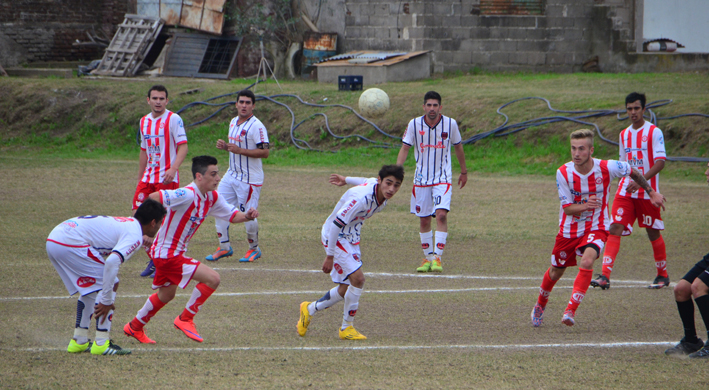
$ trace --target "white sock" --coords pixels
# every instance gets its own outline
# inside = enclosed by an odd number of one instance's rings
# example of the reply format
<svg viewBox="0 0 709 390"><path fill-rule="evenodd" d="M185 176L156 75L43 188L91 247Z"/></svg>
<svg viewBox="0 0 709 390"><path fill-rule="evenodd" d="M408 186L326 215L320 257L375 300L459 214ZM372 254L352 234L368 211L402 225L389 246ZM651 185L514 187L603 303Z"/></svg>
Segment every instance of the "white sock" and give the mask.
<svg viewBox="0 0 709 390"><path fill-rule="evenodd" d="M99 292L94 292L84 296L80 296L77 302L76 328L82 328L88 330L94 310L95 300Z"/></svg>
<svg viewBox="0 0 709 390"><path fill-rule="evenodd" d="M336 303L341 301L344 299L339 293L339 286L337 286L332 288L332 289L325 293L325 295L316 301L312 302L308 305L308 310L310 315L314 315L315 312L324 310L332 306Z"/></svg>
<svg viewBox="0 0 709 390"><path fill-rule="evenodd" d="M230 222L227 220L215 218L215 222L217 234L218 238L220 242L220 249L225 250L229 250L230 246L229 230Z"/></svg>
<svg viewBox="0 0 709 390"><path fill-rule="evenodd" d="M252 221L248 221L244 223L247 235L247 239L249 244L249 249L256 249L258 246L258 223L256 218Z"/></svg>
<svg viewBox="0 0 709 390"><path fill-rule="evenodd" d="M77 327L74 331L74 335L73 338L77 344L84 344L88 342L88 329L81 328Z"/></svg>
<svg viewBox="0 0 709 390"><path fill-rule="evenodd" d="M447 238L447 232L436 231L435 234L435 240L436 244L435 246L434 253L439 256L442 256L443 251L445 247Z"/></svg>
<svg viewBox="0 0 709 390"><path fill-rule="evenodd" d="M431 254L433 253L433 231L429 231L424 233L420 233L420 238L423 252L426 257Z"/></svg>
<svg viewBox="0 0 709 390"><path fill-rule="evenodd" d="M359 300L363 290L350 285L348 288L344 298L344 304L343 321L341 329L343 330L349 326L352 326L353 321L359 304Z"/></svg>

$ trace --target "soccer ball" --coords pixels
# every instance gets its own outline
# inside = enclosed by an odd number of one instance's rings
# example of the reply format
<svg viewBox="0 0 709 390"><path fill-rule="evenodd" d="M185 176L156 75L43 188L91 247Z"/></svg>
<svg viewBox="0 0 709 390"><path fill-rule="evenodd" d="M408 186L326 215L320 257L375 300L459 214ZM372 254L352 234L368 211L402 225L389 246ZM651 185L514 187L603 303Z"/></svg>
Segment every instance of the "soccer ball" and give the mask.
<svg viewBox="0 0 709 390"><path fill-rule="evenodd" d="M390 103L388 95L383 90L376 88L371 88L364 91L359 98L359 108L362 115L366 117L377 117L382 115L389 109Z"/></svg>

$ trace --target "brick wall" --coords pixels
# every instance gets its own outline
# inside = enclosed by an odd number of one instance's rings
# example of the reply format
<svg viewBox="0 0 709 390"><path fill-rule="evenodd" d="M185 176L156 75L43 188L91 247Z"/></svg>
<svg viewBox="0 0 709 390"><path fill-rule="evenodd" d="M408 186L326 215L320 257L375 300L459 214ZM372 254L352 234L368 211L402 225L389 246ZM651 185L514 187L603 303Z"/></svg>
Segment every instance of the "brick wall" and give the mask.
<svg viewBox="0 0 709 390"><path fill-rule="evenodd" d="M76 0L1 0L0 5L0 49L0 62L7 66L14 66L25 62L44 61L68 61L96 59L102 57L103 49L72 46L74 40L87 41L87 31L104 36L111 39L117 25L121 23L129 8L130 0L96 0L92 1Z"/></svg>

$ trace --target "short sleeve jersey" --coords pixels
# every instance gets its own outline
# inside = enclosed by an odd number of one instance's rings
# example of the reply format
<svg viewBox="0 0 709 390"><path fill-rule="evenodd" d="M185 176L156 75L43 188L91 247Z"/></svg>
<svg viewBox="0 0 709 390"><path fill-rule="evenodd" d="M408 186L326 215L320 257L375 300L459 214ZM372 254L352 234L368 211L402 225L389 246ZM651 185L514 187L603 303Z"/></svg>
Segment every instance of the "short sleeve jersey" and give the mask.
<svg viewBox="0 0 709 390"><path fill-rule="evenodd" d="M167 213L151 247L150 252L153 258L167 259L185 253L189 242L207 216L211 216L232 221L238 212L236 208L228 203L218 195L217 191L212 191L202 194L194 182L185 187L174 190L160 190L160 201L167 208Z"/></svg>
<svg viewBox="0 0 709 390"><path fill-rule="evenodd" d="M378 181L376 178L368 178L365 183L348 189L342 196L333 210L323 225L321 235L324 243L327 239L330 228L334 223L340 229L340 233L338 237L346 240L353 245L359 244L360 240L361 231L364 221L382 210L386 205L386 200L381 204L378 203L376 196Z"/></svg>
<svg viewBox="0 0 709 390"><path fill-rule="evenodd" d="M462 141L457 122L453 119L442 114L437 124L432 127L427 124L424 116L412 119L409 124L402 138L403 143L414 148L414 153L416 164L416 169L414 177L414 185L423 186L445 183L452 184L451 151L451 145L457 145Z"/></svg>
<svg viewBox="0 0 709 390"><path fill-rule="evenodd" d="M666 160L666 154L663 133L659 128L649 122L645 121L644 125L640 129L634 130L632 125L620 132L619 153L620 157L619 160L628 162L632 168L636 168L643 175L652 168L657 160ZM620 181L616 195L621 196L638 199L651 199L645 190L641 188L632 194L626 191L628 184L633 181L629 177L625 177ZM659 172L647 181L655 192L659 192Z"/></svg>
<svg viewBox="0 0 709 390"><path fill-rule="evenodd" d="M585 176L577 172L573 162L566 163L557 170L556 179L560 204L559 220L560 232L565 238L578 238L593 230L602 230L608 232L610 225L610 220L608 210L608 201L611 182L615 178L628 176L631 171L630 165L626 162L611 160L602 160L593 158L594 166ZM590 195L595 195L597 200L602 201L602 207L586 211L578 215L566 215L563 209L573 204L582 204L588 202Z"/></svg>
<svg viewBox="0 0 709 390"><path fill-rule="evenodd" d="M229 128L229 142L245 149L257 149L260 144L268 144L269 142L267 131L262 122L253 116L239 124L238 122L239 116L232 119ZM228 173L238 180L247 183L257 185L263 184L264 176L261 158L254 158L232 153L230 153L230 163Z"/></svg>
<svg viewBox="0 0 709 390"><path fill-rule="evenodd" d="M47 240L69 247L93 247L105 258L113 252L119 256L122 262L128 260L137 249L141 247L143 239L141 224L135 218L90 215L70 219L62 223L53 229ZM103 259L91 258L91 260L103 264ZM92 256L90 251L88 256Z"/></svg>
<svg viewBox="0 0 709 390"><path fill-rule="evenodd" d="M159 118L153 118L151 113L145 116L140 120L141 149L147 153L147 163L145 171L141 179L142 182L156 184L163 183L165 172L171 168L177 153L177 147L182 144L187 143L186 133L183 122L179 115L167 110ZM176 172L175 181L179 183L179 172Z"/></svg>

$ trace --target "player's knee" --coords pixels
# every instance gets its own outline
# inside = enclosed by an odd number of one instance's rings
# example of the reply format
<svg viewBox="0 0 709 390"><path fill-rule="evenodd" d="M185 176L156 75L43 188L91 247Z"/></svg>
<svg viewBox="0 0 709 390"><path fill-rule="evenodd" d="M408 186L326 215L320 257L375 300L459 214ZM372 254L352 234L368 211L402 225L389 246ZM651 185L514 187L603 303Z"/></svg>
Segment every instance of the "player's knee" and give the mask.
<svg viewBox="0 0 709 390"><path fill-rule="evenodd" d="M363 273L359 272L359 273L352 274L350 277L350 281L351 285L358 288L362 288L364 284L365 280L365 277Z"/></svg>
<svg viewBox="0 0 709 390"><path fill-rule="evenodd" d="M624 227L622 224L618 224L614 223L615 224L611 224L609 231L610 234L618 236L622 236L621 235L624 229Z"/></svg>
<svg viewBox="0 0 709 390"><path fill-rule="evenodd" d="M705 295L709 294L709 286L702 280L698 278L696 278L692 284L691 287L691 292L695 299L696 298Z"/></svg>
<svg viewBox="0 0 709 390"><path fill-rule="evenodd" d="M447 212L439 210L438 212L437 210L436 217L437 223L442 224L448 223L447 222Z"/></svg>
<svg viewBox="0 0 709 390"><path fill-rule="evenodd" d="M673 293L674 291L675 300L678 302L684 302L692 298L692 286L686 279L682 279L674 286Z"/></svg>

